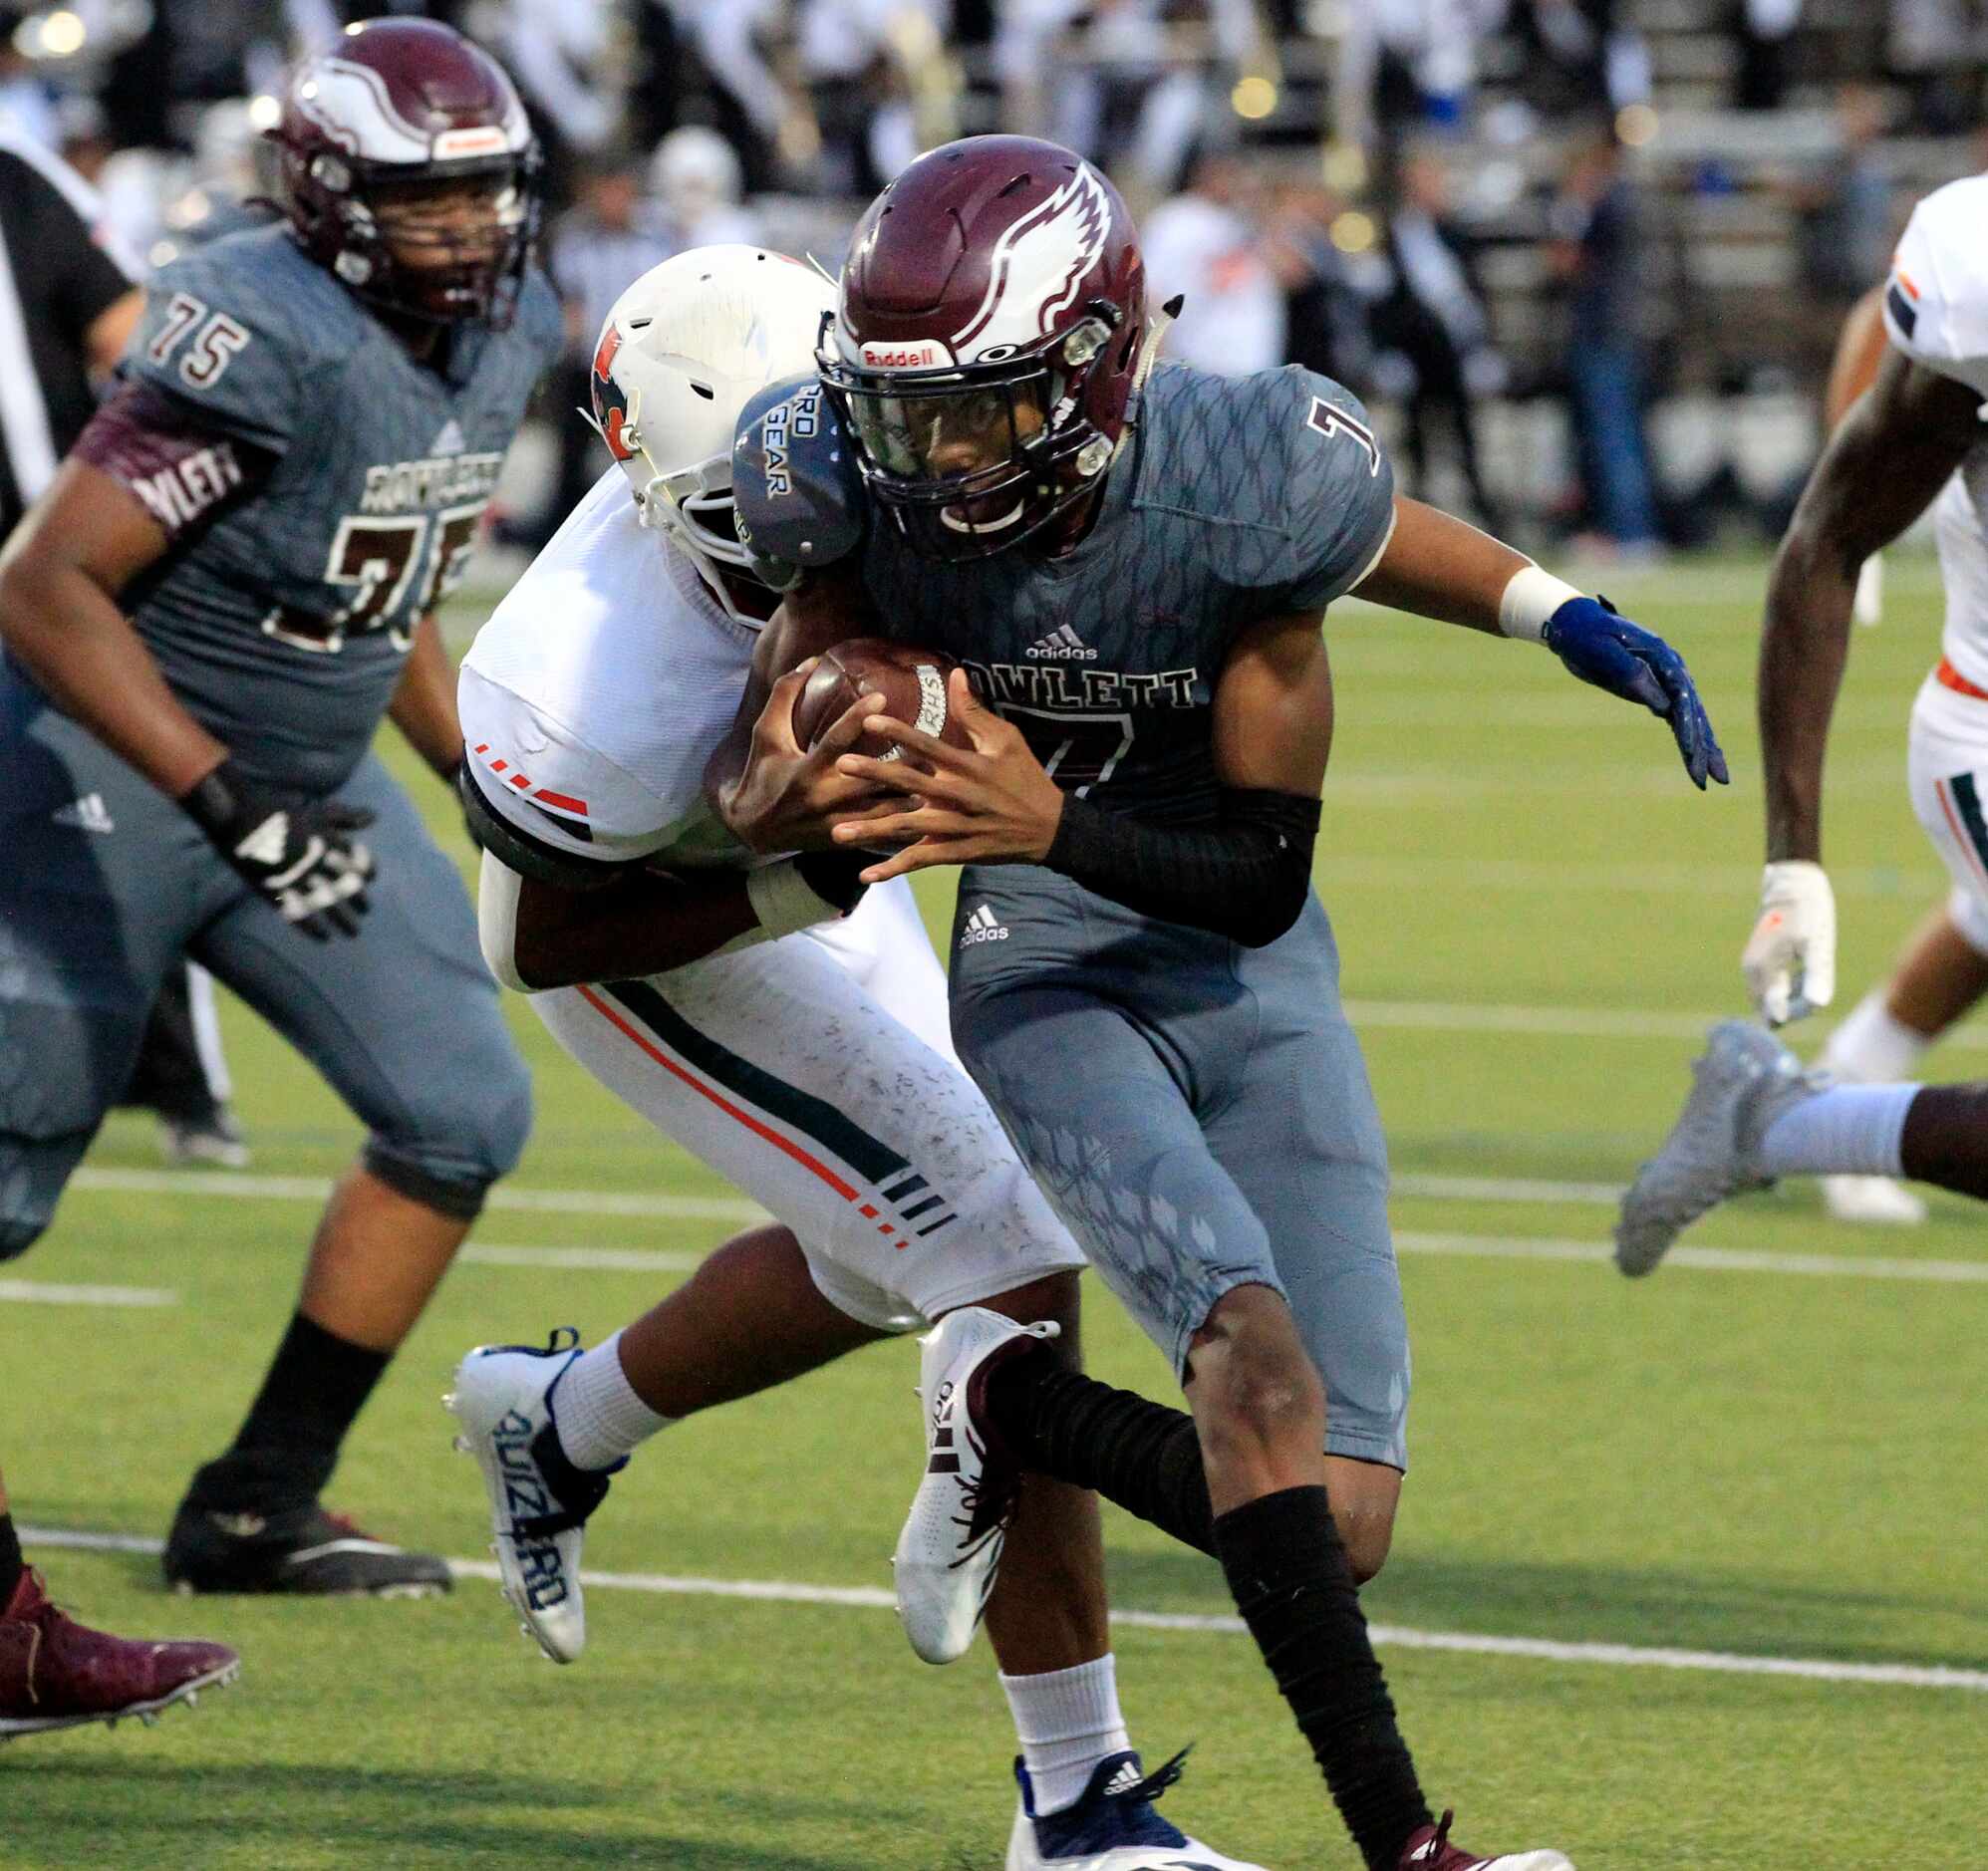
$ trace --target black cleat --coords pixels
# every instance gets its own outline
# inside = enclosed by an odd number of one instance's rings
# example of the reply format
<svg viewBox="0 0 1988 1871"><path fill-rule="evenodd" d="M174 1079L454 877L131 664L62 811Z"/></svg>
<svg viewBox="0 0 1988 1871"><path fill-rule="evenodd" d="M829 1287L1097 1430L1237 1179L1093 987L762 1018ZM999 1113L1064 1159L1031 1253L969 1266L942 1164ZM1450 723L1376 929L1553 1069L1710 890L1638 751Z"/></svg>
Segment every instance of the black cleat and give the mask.
<svg viewBox="0 0 1988 1871"><path fill-rule="evenodd" d="M329 1513L316 1502L271 1512L203 1508L181 1503L161 1557L166 1582L178 1591L193 1593L363 1594L386 1597L424 1597L449 1591L453 1582L445 1560L435 1555L409 1551L367 1535L345 1516Z"/></svg>

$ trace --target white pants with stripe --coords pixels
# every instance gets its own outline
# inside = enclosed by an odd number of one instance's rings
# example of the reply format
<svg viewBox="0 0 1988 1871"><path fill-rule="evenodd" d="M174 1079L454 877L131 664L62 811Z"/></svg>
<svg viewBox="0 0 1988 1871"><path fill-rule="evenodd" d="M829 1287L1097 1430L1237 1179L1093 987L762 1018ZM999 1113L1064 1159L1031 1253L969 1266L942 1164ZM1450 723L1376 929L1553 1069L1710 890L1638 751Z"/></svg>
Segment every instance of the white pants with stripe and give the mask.
<svg viewBox="0 0 1988 1871"><path fill-rule="evenodd" d="M876 887L846 921L637 981L561 989L533 995L533 1006L562 1047L618 1097L794 1230L818 1289L843 1313L882 1330L915 1330L953 1307L992 1298L1049 1272L1082 1267L1083 1257L1030 1180L986 1101L958 1063L949 1038L946 981L906 882Z"/></svg>
<svg viewBox="0 0 1988 1871"><path fill-rule="evenodd" d="M1929 673L1915 700L1911 717L1908 760L1910 793L1915 813L1954 881L1948 916L1973 948L1988 955L1988 701L1954 691Z"/></svg>

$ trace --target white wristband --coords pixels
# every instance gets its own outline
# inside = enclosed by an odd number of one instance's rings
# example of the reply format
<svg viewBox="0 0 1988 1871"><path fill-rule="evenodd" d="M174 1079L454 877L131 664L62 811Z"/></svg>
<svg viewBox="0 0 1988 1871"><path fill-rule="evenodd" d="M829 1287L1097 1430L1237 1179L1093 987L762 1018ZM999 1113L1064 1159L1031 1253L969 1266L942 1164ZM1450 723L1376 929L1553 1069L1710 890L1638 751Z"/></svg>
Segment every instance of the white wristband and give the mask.
<svg viewBox="0 0 1988 1871"><path fill-rule="evenodd" d="M797 860L787 858L746 873L746 892L765 938L771 939L842 917L845 912L816 893L802 877Z"/></svg>
<svg viewBox="0 0 1988 1871"><path fill-rule="evenodd" d="M1549 619L1567 601L1584 596L1580 591L1530 562L1512 577L1501 596L1499 630L1509 638L1540 642Z"/></svg>

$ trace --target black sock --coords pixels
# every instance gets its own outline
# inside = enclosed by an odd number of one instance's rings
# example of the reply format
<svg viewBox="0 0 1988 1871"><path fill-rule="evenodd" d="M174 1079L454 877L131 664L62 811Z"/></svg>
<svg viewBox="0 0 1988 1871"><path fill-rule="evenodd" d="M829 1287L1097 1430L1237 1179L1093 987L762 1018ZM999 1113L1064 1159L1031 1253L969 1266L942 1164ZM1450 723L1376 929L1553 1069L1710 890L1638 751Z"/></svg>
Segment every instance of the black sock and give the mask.
<svg viewBox="0 0 1988 1871"><path fill-rule="evenodd" d="M988 1376L987 1397L993 1427L1022 1466L1096 1492L1197 1550L1218 1557L1201 1450L1193 1419L1186 1413L1056 1366L1045 1356L1021 1356L1002 1364Z"/></svg>
<svg viewBox="0 0 1988 1871"><path fill-rule="evenodd" d="M343 1438L390 1361L390 1355L355 1345L322 1328L299 1312L294 1316L261 1387L229 1451L197 1471L187 1497L188 1504L199 1508L274 1510L310 1503L330 1478Z"/></svg>
<svg viewBox="0 0 1988 1871"><path fill-rule="evenodd" d="M11 1598L25 1568L25 1560L12 1517L10 1512L0 1512L0 1608L4 1606Z"/></svg>
<svg viewBox="0 0 1988 1871"><path fill-rule="evenodd" d="M1326 1779L1331 1795L1371 1871L1394 1871L1408 1835L1431 1819L1371 1645L1349 1565L1321 1484L1283 1489L1229 1511L1216 1520L1216 1538L1232 1594Z"/></svg>

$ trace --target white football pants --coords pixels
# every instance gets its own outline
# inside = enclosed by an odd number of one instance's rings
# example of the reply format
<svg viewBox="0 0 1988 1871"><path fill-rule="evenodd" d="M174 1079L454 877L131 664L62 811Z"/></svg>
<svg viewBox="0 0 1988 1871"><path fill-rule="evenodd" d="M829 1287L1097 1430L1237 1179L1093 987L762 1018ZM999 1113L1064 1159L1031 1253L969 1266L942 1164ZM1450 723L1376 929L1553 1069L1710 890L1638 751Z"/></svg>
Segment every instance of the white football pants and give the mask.
<svg viewBox="0 0 1988 1871"><path fill-rule="evenodd" d="M1019 1163L998 1122L954 1055L948 1029L947 984L907 883L901 879L873 889L848 920L639 980L536 993L533 1006L562 1047L618 1097L793 1229L820 1291L850 1318L890 1332L918 1329L952 1307L990 1299L1049 1272L1082 1267L1084 1259Z"/></svg>

